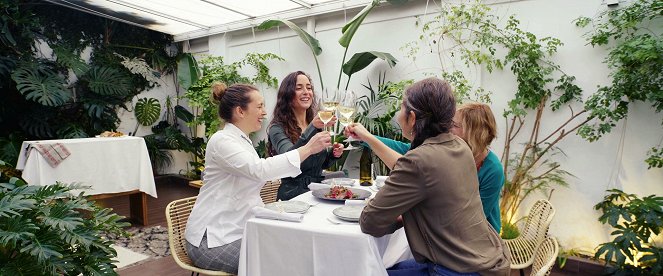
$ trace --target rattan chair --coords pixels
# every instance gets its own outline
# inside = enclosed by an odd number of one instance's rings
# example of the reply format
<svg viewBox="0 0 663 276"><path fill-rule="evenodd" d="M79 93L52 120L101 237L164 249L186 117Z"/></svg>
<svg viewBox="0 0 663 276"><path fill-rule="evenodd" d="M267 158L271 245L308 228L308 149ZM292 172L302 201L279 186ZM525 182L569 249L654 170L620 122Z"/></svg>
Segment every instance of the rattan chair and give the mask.
<svg viewBox="0 0 663 276"><path fill-rule="evenodd" d="M201 273L207 275L234 275L221 271L216 271L203 269L196 267L188 256L185 249L186 243L184 236L185 231L188 218L195 203L197 196L176 200L169 203L166 208L166 216L168 229L169 245L171 254L178 265L184 269L192 271L191 275L193 276L195 271L197 276Z"/></svg>
<svg viewBox="0 0 663 276"><path fill-rule="evenodd" d="M531 265L534 260L534 254L537 246L543 242L547 235L548 229L555 213L555 209L549 201L542 199L534 203L527 216L524 227L517 238L504 240L505 243L510 252L511 258L511 269L520 269L520 274L524 275L523 269Z"/></svg>
<svg viewBox="0 0 663 276"><path fill-rule="evenodd" d="M557 242L554 237L547 237L538 247L534 255L535 255L533 263L531 272L530 276L545 276L549 275L554 265L558 255L559 251L559 247Z"/></svg>
<svg viewBox="0 0 663 276"><path fill-rule="evenodd" d="M260 191L260 195L264 204L272 203L273 202L277 201L277 195L278 189L281 184L280 178L279 180L268 181L261 189Z"/></svg>

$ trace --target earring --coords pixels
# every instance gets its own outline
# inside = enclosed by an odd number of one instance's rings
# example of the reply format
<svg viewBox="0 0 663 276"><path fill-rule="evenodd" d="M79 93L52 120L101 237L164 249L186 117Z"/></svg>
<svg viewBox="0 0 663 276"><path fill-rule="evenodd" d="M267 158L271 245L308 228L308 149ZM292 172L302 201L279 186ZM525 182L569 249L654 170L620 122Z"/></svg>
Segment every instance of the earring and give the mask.
<svg viewBox="0 0 663 276"><path fill-rule="evenodd" d="M413 131L411 130L409 133L410 137L411 136L413 135Z"/></svg>

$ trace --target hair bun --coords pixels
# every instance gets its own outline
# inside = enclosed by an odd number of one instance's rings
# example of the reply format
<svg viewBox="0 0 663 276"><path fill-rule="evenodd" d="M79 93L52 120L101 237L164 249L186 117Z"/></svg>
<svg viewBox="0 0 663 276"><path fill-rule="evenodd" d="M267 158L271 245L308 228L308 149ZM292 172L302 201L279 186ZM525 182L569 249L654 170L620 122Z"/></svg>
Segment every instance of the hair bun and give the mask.
<svg viewBox="0 0 663 276"><path fill-rule="evenodd" d="M216 103L221 102L221 100L227 89L227 87L225 83L219 82L214 82L212 85L211 89L212 93L212 97Z"/></svg>

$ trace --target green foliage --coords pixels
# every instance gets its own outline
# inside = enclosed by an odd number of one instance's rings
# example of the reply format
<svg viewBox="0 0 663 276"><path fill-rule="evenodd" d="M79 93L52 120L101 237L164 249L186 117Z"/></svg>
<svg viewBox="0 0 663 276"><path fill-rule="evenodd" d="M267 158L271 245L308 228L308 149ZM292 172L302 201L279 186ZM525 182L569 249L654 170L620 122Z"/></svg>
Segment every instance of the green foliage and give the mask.
<svg viewBox="0 0 663 276"><path fill-rule="evenodd" d="M502 239L514 239L521 235L520 234L520 233L516 223L512 223L507 221L502 220L502 226L500 235Z"/></svg>
<svg viewBox="0 0 663 276"><path fill-rule="evenodd" d="M551 37L540 38L536 35L521 29L519 20L514 16L509 16L505 21L493 14L488 6L476 1L470 4L463 3L445 5L434 19L427 22L416 22L423 32L419 39L433 52L438 54L443 77L456 87L459 100L472 99L490 103L489 93L481 88L473 88L465 76L467 70L479 70L483 68L490 73L496 70L508 69L516 77L517 89L503 114L507 122L506 142L502 158L506 179L501 200L502 217L507 223L511 222L523 199L535 191L551 191L556 185L566 186L566 177L571 176L552 158L558 154L564 154L555 144L586 122L579 116L586 111L574 112L571 105L580 101L582 90L574 83L575 77L565 74L553 60L553 56L562 44L559 39ZM568 120L557 127L546 127L546 129L556 129L548 134L540 133L544 114L560 110L564 106L568 106L571 113ZM408 43L404 49L411 55L415 55L419 52L418 43ZM532 122L533 126L529 133L520 133L526 121ZM517 151L511 147L518 144L523 145L522 151Z"/></svg>
<svg viewBox="0 0 663 276"><path fill-rule="evenodd" d="M27 100L31 100L45 106L61 106L71 99L71 93L65 88L65 80L59 75L48 68L38 65L30 63L25 63L12 73L12 78L16 83L16 87L20 93L24 95Z"/></svg>
<svg viewBox="0 0 663 276"><path fill-rule="evenodd" d="M34 140L60 138L88 137L106 130L115 130L119 122L117 111L121 108L127 109L127 103L143 90L155 84L153 76L172 71L174 60L163 50L173 41L170 36L117 22L57 5L36 1L0 0L0 31L0 85L3 91L3 103L0 107L0 137L5 137L17 131L26 139ZM40 48L46 46L54 50L51 57L42 57ZM84 50L91 52L90 61L83 61L81 54ZM70 71L77 75L76 79L67 79ZM153 67L163 71L157 72Z"/></svg>
<svg viewBox="0 0 663 276"><path fill-rule="evenodd" d="M592 24L592 31L586 34L587 41L593 46L606 46L610 45L608 55L604 61L611 70L612 83L607 86L600 86L597 92L588 99L585 108L590 111L589 117L597 119L592 123L586 125L579 129L579 134L590 142L595 141L612 130L616 123L628 116L629 102L648 102L658 114L663 110L663 64L663 37L661 33L661 28L650 28L650 25L658 23L663 19L663 6L660 1L652 0L638 0L618 8L605 11L593 18L582 17L575 22L578 27L586 27ZM659 168L663 167L660 151L650 150L645 161L650 168ZM660 143L654 150L662 147Z"/></svg>
<svg viewBox="0 0 663 276"><path fill-rule="evenodd" d="M16 164L18 160L19 155L22 144L23 138L19 132L15 132L6 137L0 137L0 160L5 160L11 164Z"/></svg>
<svg viewBox="0 0 663 276"><path fill-rule="evenodd" d="M6 164L0 161L0 167L3 167L0 186L0 264L0 275L116 275L112 258L118 255L111 246L114 242L101 237L108 234L128 235L122 228L129 225L121 222L122 217L112 213L111 209L100 208L80 194L75 195L70 192L84 187L77 184L66 184L58 183L47 186L28 186L21 179L5 175Z"/></svg>
<svg viewBox="0 0 663 276"><path fill-rule="evenodd" d="M177 75L180 86L186 90L188 90L190 86L198 80L200 75L199 68L196 60L191 53L185 53L179 58L178 62L178 66Z"/></svg>
<svg viewBox="0 0 663 276"><path fill-rule="evenodd" d="M341 28L342 34L338 41L341 46L345 48L336 88L340 88L341 78L343 72L348 76L346 86L346 90L349 85L352 74L357 72L368 66L374 60L378 57L388 62L389 66L393 67L397 61L393 56L387 53L377 52L367 52L355 54L351 60L347 63L345 62L350 42L351 42L358 29L361 25L372 9L380 4L380 0L374 0L366 6L352 19ZM285 20L266 20L258 26L258 30L266 30L277 26L283 23L297 33L304 43L308 46L312 53L317 67L322 90L324 91L325 88L317 57L322 51L319 41L298 26L292 22ZM386 0L392 4L404 4L408 0Z"/></svg>
<svg viewBox="0 0 663 276"><path fill-rule="evenodd" d="M595 254L595 258L603 258L612 266L607 268L608 272L613 275L660 275L663 271L663 248L657 247L653 240L654 236L660 234L663 229L663 197L652 195L640 198L633 194L629 194L617 189L611 189L609 194L605 196L603 200L593 207L602 213L598 220L603 224L607 224L614 228L612 234L613 240L599 245ZM641 255L633 254L640 251Z"/></svg>
<svg viewBox="0 0 663 276"><path fill-rule="evenodd" d="M136 103L134 110L138 123L145 126L149 126L155 123L159 118L161 114L161 106L158 100L154 98L140 98Z"/></svg>

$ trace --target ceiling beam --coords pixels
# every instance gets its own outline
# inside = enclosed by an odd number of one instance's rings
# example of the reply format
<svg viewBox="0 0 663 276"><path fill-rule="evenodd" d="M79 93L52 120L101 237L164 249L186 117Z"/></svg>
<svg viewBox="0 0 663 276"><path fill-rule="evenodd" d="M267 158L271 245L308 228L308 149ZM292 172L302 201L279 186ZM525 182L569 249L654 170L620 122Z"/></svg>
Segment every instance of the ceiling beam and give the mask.
<svg viewBox="0 0 663 276"><path fill-rule="evenodd" d="M220 5L214 2L207 0L201 0L201 1L215 6L232 12L240 14L249 18L254 18L257 16L249 14L238 10L225 6Z"/></svg>
<svg viewBox="0 0 663 276"><path fill-rule="evenodd" d="M312 6L313 5L309 3L301 0L289 0L289 1L297 4L308 9L310 9Z"/></svg>
<svg viewBox="0 0 663 276"><path fill-rule="evenodd" d="M211 26L201 24L185 19L174 16L150 9L120 0L105 0L128 8L129 8L145 12L150 14L169 19L175 21L202 29L210 29Z"/></svg>

